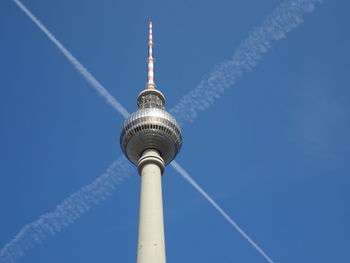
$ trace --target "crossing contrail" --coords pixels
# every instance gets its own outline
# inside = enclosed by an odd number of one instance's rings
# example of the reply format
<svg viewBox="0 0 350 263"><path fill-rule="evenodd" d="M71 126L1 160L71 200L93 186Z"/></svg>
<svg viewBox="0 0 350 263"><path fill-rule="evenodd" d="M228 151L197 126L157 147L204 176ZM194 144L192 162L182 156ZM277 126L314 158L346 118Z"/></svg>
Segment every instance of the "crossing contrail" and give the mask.
<svg viewBox="0 0 350 263"><path fill-rule="evenodd" d="M107 197L111 195L116 186L120 184L124 179L132 173L134 169L124 156L119 158L109 166L105 173L96 178L93 182L83 187L79 190L71 195L62 202L51 212L41 215L37 220L26 225L17 233L15 237L0 250L0 263L10 263L15 262L21 257L30 249L44 242L49 236L53 236L60 232L63 229L74 223L81 215L85 213L94 205L99 203Z"/></svg>
<svg viewBox="0 0 350 263"><path fill-rule="evenodd" d="M284 2L264 20L262 25L251 32L247 39L243 41L234 54L233 58L214 68L209 77L201 81L198 86L186 94L174 108L170 110L177 118L179 122L192 121L196 118L199 112L205 110L220 97L224 90L233 85L242 74L251 70L261 61L262 55L270 49L272 42L281 39L291 30L295 28L303 22L303 13L312 12L316 3L322 0L291 0ZM52 212L43 215L37 220L23 227L13 239L0 250L0 263L16 262L29 249L41 243L49 236L58 233L61 229L70 225L84 213L90 209L92 205L98 203L111 194L114 188L132 171L130 166L124 158L120 158L109 167L106 173L100 176L92 183L84 187L66 199ZM20 9L41 29L93 88L118 112L125 118L130 114L53 35L19 0L13 0ZM271 259L194 180L176 161L171 164L177 172L213 205L224 218L270 263L274 263Z"/></svg>
<svg viewBox="0 0 350 263"><path fill-rule="evenodd" d="M321 0L288 0L283 2L270 14L264 19L262 25L254 29L248 36L239 46L234 53L232 58L220 64L213 69L207 78L203 79L196 87L184 95L178 104L169 111L177 118L178 122L182 124L187 121L191 122L195 120L199 112L205 110L218 99L225 90L235 84L237 80L243 73L251 71L262 59L264 54L272 47L272 43L285 37L288 32L297 27L303 22L303 15L313 11L316 3L323 1Z"/></svg>
<svg viewBox="0 0 350 263"><path fill-rule="evenodd" d="M86 67L81 64L62 44L43 24L40 20L31 13L23 3L18 0L13 0L18 7L38 26L62 53L68 60L85 79L101 96L105 98L106 102L110 105L117 111L125 118L127 118L129 114L127 110L106 90L86 68Z"/></svg>
<svg viewBox="0 0 350 263"><path fill-rule="evenodd" d="M274 263L270 257L263 251L257 243L253 241L237 223L212 199L207 193L182 167L176 161L172 161L171 165L175 170L203 196L221 215L240 233L262 256L270 263Z"/></svg>

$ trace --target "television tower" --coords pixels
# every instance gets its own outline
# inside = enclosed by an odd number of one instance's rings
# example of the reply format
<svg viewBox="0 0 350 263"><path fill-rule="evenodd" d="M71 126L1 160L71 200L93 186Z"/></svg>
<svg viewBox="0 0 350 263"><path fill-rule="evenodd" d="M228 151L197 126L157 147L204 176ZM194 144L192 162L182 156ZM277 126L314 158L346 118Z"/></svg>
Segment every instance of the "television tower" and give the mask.
<svg viewBox="0 0 350 263"><path fill-rule="evenodd" d="M121 149L129 160L138 167L138 171L141 178L141 187L138 236L137 257L137 263L166 263L165 249L163 215L162 196L161 177L164 171L164 167L172 161L180 150L182 142L182 136L180 127L175 118L164 109L165 99L164 95L156 89L154 78L153 37L152 36L152 22L149 22L148 62L148 80L146 85L146 89L139 94L137 100L138 110L130 115L126 120L122 129L120 137L120 141Z"/></svg>

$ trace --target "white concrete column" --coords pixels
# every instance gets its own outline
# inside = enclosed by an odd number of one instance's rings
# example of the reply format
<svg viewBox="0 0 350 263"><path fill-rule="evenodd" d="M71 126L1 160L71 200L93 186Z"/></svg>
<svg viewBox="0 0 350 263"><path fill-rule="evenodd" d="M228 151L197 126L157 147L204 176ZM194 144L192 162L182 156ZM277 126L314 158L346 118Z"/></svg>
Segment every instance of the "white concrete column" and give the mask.
<svg viewBox="0 0 350 263"><path fill-rule="evenodd" d="M139 161L138 168L141 178L140 210L139 215L138 243L137 252L137 263L166 263L165 249L163 216L162 193L161 177L164 169L164 163L158 152L154 150L146 150L143 154Z"/></svg>

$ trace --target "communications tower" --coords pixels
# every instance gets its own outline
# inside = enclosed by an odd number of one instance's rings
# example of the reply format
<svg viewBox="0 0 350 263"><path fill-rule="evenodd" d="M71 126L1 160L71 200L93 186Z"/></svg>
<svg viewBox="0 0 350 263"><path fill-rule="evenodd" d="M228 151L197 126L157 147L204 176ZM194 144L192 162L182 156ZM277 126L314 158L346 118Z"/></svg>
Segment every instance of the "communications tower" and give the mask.
<svg viewBox="0 0 350 263"><path fill-rule="evenodd" d="M122 129L120 137L120 143L122 151L131 162L138 167L138 171L141 178L141 187L137 254L137 263L166 263L165 249L162 197L161 177L164 171L164 167L172 161L180 150L182 142L182 136L180 127L175 118L164 109L165 99L164 95L157 89L154 80L154 66L153 49L152 22L149 22L148 62L148 80L145 88L138 96L137 100L138 110L130 115L126 120Z"/></svg>

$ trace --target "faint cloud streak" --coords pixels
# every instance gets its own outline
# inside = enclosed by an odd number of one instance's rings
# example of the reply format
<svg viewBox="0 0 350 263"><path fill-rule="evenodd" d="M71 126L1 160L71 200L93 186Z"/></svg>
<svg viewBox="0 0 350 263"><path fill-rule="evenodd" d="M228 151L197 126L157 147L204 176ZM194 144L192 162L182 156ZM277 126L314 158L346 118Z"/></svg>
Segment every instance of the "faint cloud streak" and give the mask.
<svg viewBox="0 0 350 263"><path fill-rule="evenodd" d="M264 19L262 25L253 30L237 49L231 59L220 64L213 69L207 78L203 79L196 87L184 95L180 102L169 111L175 115L176 119L182 124L187 121L191 122L195 120L200 112L205 110L211 106L214 102L220 98L222 93L228 88L232 86L243 73L253 70L262 59L264 54L272 48L272 43L286 37L286 33L299 26L303 21L303 15L313 11L316 3L323 1L321 0L289 0L283 2L270 14Z"/></svg>
<svg viewBox="0 0 350 263"><path fill-rule="evenodd" d="M299 107L291 112L293 119L293 126L288 129L288 133L297 146L301 148L304 152L321 157L331 157L344 156L347 154L337 154L344 151L349 153L350 147L349 137L347 132L350 122L348 104L349 94L333 94L333 81L328 82L325 78L320 79L318 78L311 78L301 85L301 94Z"/></svg>
<svg viewBox="0 0 350 263"><path fill-rule="evenodd" d="M112 194L115 188L128 176L133 172L132 166L124 156L119 158L109 166L106 172L98 177L91 183L83 187L76 192L72 194L62 202L51 212L41 215L37 220L26 225L19 231L11 241L4 245L4 246L0 251L0 263L9 263L16 262L21 257L30 249L44 242L49 236L53 236L60 232L63 229L74 223L78 218L89 210L93 206L99 203Z"/></svg>

